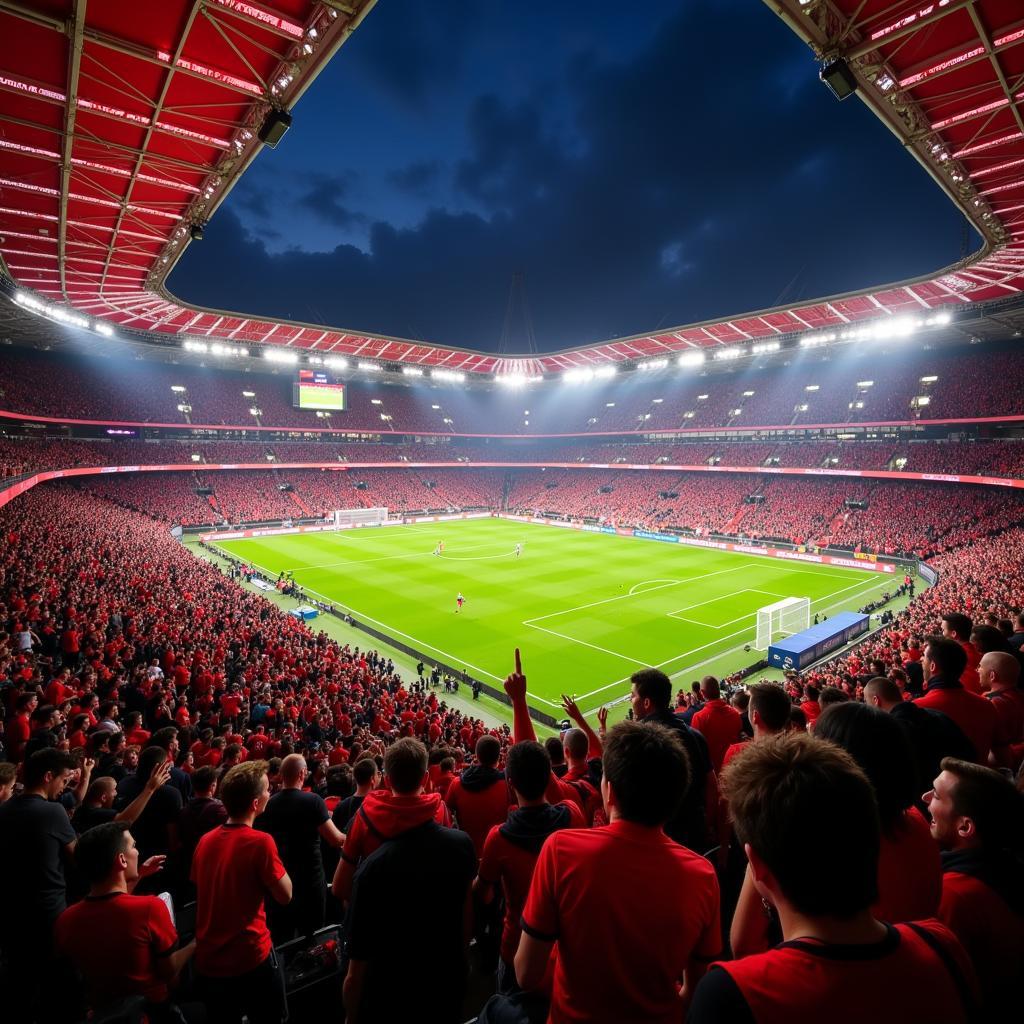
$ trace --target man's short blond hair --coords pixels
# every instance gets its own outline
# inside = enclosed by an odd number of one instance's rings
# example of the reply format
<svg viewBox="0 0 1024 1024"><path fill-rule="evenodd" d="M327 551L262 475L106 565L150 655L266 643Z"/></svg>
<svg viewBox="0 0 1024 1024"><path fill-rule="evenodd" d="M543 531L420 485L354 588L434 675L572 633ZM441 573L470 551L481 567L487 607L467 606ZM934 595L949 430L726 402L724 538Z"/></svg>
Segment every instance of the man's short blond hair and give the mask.
<svg viewBox="0 0 1024 1024"><path fill-rule="evenodd" d="M263 790L262 780L267 776L268 763L263 760L245 762L234 766L227 772L221 782L219 795L230 817L242 817L249 812L254 801L259 798Z"/></svg>

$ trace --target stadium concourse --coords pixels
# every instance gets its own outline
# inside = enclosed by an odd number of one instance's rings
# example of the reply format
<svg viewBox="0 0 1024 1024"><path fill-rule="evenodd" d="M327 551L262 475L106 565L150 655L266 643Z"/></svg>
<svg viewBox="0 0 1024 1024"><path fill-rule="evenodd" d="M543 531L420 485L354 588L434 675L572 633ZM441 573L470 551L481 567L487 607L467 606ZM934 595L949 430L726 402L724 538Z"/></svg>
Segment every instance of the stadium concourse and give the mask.
<svg viewBox="0 0 1024 1024"><path fill-rule="evenodd" d="M161 0L140 19L138 2L0 1L0 1010L4 1024L242 1022L734 1022L946 1024L1020 1018L1024 994L1024 325L1024 21L1010 0L771 0L768 6L809 46L830 89L856 92L962 213L982 244L956 264L908 281L553 352L489 353L187 305L168 292L166 278L260 152L279 143L298 101L370 13L373 0ZM799 575L798 561L870 582L871 632L801 671L771 672L741 645L716 676L689 659L671 678L656 667L650 622L633 629L617 708L583 709L568 695L553 728L538 729L529 635L497 635L460 588L450 619L507 648L506 676L491 679L504 714L481 713L480 682L411 652L383 620L368 646L333 607L296 608L296 571L266 578L249 562L197 556L199 539L398 537L409 519L457 530L462 517L499 515L563 541L707 555ZM781 595L741 587L713 598L703 577L638 582L676 587L670 607L683 612L746 594L770 604ZM335 513L387 509L388 523L340 534ZM389 587L383 603L409 609L422 598L413 588Z"/></svg>

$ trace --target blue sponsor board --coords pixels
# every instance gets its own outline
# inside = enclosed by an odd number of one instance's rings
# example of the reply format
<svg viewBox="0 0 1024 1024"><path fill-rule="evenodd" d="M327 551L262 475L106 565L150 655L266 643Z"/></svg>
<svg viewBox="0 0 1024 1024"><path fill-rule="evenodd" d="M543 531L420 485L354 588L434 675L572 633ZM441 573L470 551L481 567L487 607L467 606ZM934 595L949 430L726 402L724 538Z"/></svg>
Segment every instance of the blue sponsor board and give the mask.
<svg viewBox="0 0 1024 1024"><path fill-rule="evenodd" d="M616 527L609 525L603 525L601 528L601 532L607 534L616 534L617 532Z"/></svg>
<svg viewBox="0 0 1024 1024"><path fill-rule="evenodd" d="M934 585L938 579L938 573L929 566L924 563L919 563L918 570L922 578L930 585Z"/></svg>
<svg viewBox="0 0 1024 1024"><path fill-rule="evenodd" d="M853 612L842 612L808 629L772 644L768 649L768 662L771 667L800 670L866 632L869 627L869 615Z"/></svg>
<svg viewBox="0 0 1024 1024"><path fill-rule="evenodd" d="M658 533L639 529L634 529L633 536L639 538L652 540L671 543L679 543L679 537L675 535Z"/></svg>

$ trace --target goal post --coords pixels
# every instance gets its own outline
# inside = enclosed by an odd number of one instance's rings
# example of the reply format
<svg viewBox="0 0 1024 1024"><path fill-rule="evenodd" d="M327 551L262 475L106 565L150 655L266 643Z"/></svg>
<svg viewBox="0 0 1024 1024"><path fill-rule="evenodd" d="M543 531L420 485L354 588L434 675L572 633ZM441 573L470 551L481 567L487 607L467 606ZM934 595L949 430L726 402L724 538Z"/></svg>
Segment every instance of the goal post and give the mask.
<svg viewBox="0 0 1024 1024"><path fill-rule="evenodd" d="M810 599L806 597L790 597L757 610L755 650L767 650L771 643L780 635L790 635L810 627Z"/></svg>
<svg viewBox="0 0 1024 1024"><path fill-rule="evenodd" d="M330 518L336 528L348 526L371 525L379 525L388 522L388 507L374 507L372 508L362 508L334 510Z"/></svg>

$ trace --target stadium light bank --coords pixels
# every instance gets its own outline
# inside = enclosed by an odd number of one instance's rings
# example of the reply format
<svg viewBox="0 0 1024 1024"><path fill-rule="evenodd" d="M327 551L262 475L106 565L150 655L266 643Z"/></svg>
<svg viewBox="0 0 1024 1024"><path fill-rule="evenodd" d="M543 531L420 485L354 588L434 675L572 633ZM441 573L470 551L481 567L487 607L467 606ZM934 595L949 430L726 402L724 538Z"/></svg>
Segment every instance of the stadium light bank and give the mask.
<svg viewBox="0 0 1024 1024"><path fill-rule="evenodd" d="M805 348L814 347L838 341L886 340L907 337L920 330L949 324L953 317L948 313L939 313L925 318L907 317L894 317L877 320L858 326L852 326L839 331L818 332L802 335L799 339L799 346Z"/></svg>
<svg viewBox="0 0 1024 1024"><path fill-rule="evenodd" d="M17 292L14 296L15 303L26 310L55 322L68 326L91 330L105 337L113 337L114 331L112 326L102 321L92 319L72 310L57 304L47 302L25 292Z"/></svg>

